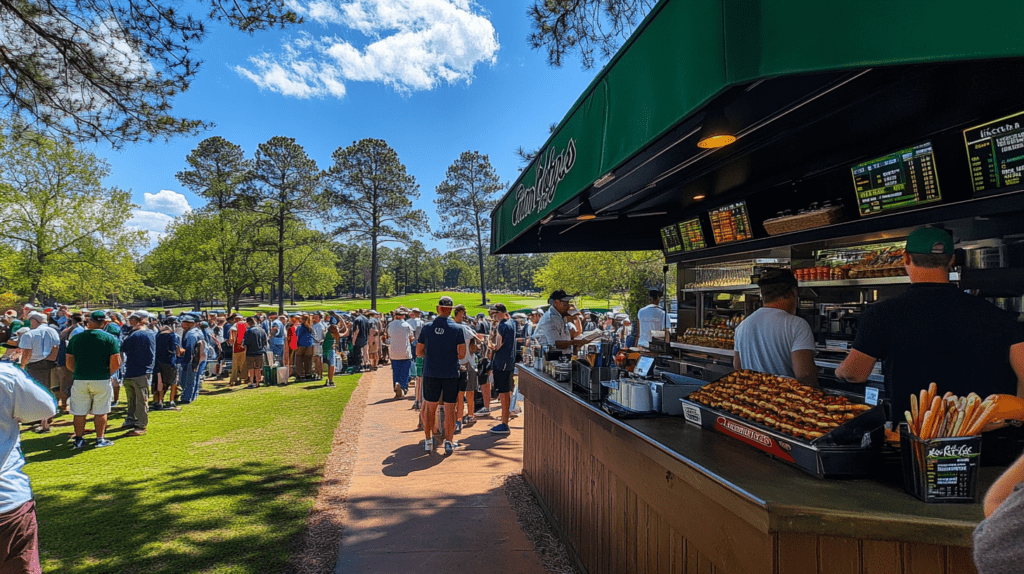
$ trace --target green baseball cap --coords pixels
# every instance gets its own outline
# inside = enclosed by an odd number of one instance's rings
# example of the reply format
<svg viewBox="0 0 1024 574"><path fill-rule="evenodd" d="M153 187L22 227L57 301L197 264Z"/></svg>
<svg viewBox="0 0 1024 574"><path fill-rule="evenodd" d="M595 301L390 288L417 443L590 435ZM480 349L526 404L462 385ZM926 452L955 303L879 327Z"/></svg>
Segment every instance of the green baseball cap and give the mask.
<svg viewBox="0 0 1024 574"><path fill-rule="evenodd" d="M90 318L94 321L106 321L108 316L102 311L98 310L94 311L90 314Z"/></svg>
<svg viewBox="0 0 1024 574"><path fill-rule="evenodd" d="M937 254L952 255L954 252L954 245L953 240L950 234L944 230L936 228L919 228L910 234L907 240L905 250L908 253L923 254Z"/></svg>

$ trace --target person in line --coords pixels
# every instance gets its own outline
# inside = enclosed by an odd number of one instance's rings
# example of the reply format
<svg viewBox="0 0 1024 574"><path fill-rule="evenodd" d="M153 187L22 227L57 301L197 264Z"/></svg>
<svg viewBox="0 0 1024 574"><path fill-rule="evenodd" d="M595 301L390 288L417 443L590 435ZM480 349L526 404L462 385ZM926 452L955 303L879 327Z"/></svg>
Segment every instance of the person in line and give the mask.
<svg viewBox="0 0 1024 574"><path fill-rule="evenodd" d="M269 338L270 349L277 364L285 365L285 340L286 330L284 324L278 317L277 312L271 311L268 315L267 325L264 329Z"/></svg>
<svg viewBox="0 0 1024 574"><path fill-rule="evenodd" d="M983 508L985 519L980 522L973 532L973 555L978 574L1009 574L1019 572L1024 558L1024 546L1020 543L1024 534L1024 461L1024 456L1021 456L992 484L984 498Z"/></svg>
<svg viewBox="0 0 1024 574"><path fill-rule="evenodd" d="M413 406L414 411L420 409L422 401L423 358L417 356L414 360L412 370L411 376L416 379L416 395ZM407 321L413 329L414 340L418 340L424 323L421 310L414 308L410 312ZM420 422L422 426L422 417L417 417Z"/></svg>
<svg viewBox="0 0 1024 574"><path fill-rule="evenodd" d="M817 368L814 362L815 348L814 336L806 320L796 316L798 305L798 281L790 269L766 269L757 280L763 306L755 311L735 329L735 353L733 361L734 368L753 370L796 379L807 386L818 387Z"/></svg>
<svg viewBox="0 0 1024 574"><path fill-rule="evenodd" d="M491 329L494 336L488 343L489 347L492 351L491 368L495 390L497 391L501 408L501 422L490 429L489 433L498 435L510 434L509 422L512 385L515 362L515 348L516 330L515 323L510 319L505 304L499 303L492 307L494 314L494 323Z"/></svg>
<svg viewBox="0 0 1024 574"><path fill-rule="evenodd" d="M23 469L26 463L20 443L19 421L45 420L54 417L57 412L57 401L50 392L12 364L0 364L0 452L5 453L0 465L0 572L38 574L42 572L39 556L38 529L34 498L30 479Z"/></svg>
<svg viewBox="0 0 1024 574"><path fill-rule="evenodd" d="M313 378L312 369L313 350L314 340L311 321L309 316L304 314L296 320L295 337L294 339L296 347L295 351L296 381L309 380Z"/></svg>
<svg viewBox="0 0 1024 574"><path fill-rule="evenodd" d="M660 290L653 289L649 291L649 304L641 309L637 312L637 318L639 329L639 337L637 345L643 348L649 348L651 340L651 335L652 331L668 330L669 324L668 316L660 306L662 294Z"/></svg>
<svg viewBox="0 0 1024 574"><path fill-rule="evenodd" d="M247 326L247 322L238 314L236 313L231 315L230 319L231 325L229 332L228 340L232 351L231 358L232 362L231 371L229 379L229 386L235 386L241 384L246 380L245 363L246 356L243 344L244 336Z"/></svg>
<svg viewBox="0 0 1024 574"><path fill-rule="evenodd" d="M363 371L363 348L366 344L367 336L367 331L369 331L369 326L366 321L360 313L358 308L352 312L352 349L348 355L348 363L357 373Z"/></svg>
<svg viewBox="0 0 1024 574"><path fill-rule="evenodd" d="M311 327L314 343L314 352L312 368L315 380L319 380L323 375L324 369L324 354L322 351L328 324L323 318L321 312L316 312L312 314L312 323Z"/></svg>
<svg viewBox="0 0 1024 574"><path fill-rule="evenodd" d="M376 372L379 360L381 341L381 322L379 318L379 314L374 310L368 310L369 317L368 321L369 329L367 348L367 361L371 370Z"/></svg>
<svg viewBox="0 0 1024 574"><path fill-rule="evenodd" d="M60 333L60 343L58 353L56 359L56 366L54 372L59 388L58 398L59 400L59 412L70 412L68 402L73 379L72 373L64 367L66 360L66 354L67 344L73 333L77 333L83 322L81 313L71 313L67 325Z"/></svg>
<svg viewBox="0 0 1024 574"><path fill-rule="evenodd" d="M245 371L250 382L246 388L254 389L259 387L262 380L262 371L264 364L265 353L272 348L269 338L263 329L257 325L254 317L248 317L246 321L245 337L242 344L245 354Z"/></svg>
<svg viewBox="0 0 1024 574"><path fill-rule="evenodd" d="M124 382L128 404L126 417L121 429L130 431L125 436L142 436L146 434L149 420L149 380L153 373L156 360L156 334L149 327L149 314L143 310L129 315L130 332L121 344L121 350L125 356Z"/></svg>
<svg viewBox="0 0 1024 574"><path fill-rule="evenodd" d="M935 228L920 228L910 234L905 245L904 265L911 282L910 288L899 296L873 304L862 314L851 352L835 371L838 378L854 383L865 383L876 362L881 360L886 395L891 401L891 419L898 422L910 408L909 396L933 382L942 390L961 396L974 392L984 397L990 394L1007 394L1024 396L1024 328L998 308L981 298L967 294L949 282L949 272L953 264L954 242L948 232ZM1017 429L1006 428L985 433L982 453L986 452L985 443L1017 434Z"/></svg>
<svg viewBox="0 0 1024 574"><path fill-rule="evenodd" d="M86 417L92 414L97 438L95 444L97 448L112 446L113 442L105 438L107 416L111 409L111 399L113 392L111 377L121 366L120 344L114 337L102 329L108 320L102 311L94 311L89 316L86 330L70 339L66 355L66 367L74 373L74 380L71 391L70 405L74 423L73 449L82 449L85 445L84 438Z"/></svg>
<svg viewBox="0 0 1024 574"><path fill-rule="evenodd" d="M153 384L154 397L153 410L176 410L177 406L175 402L177 398L179 375L179 362L185 351L181 344L181 338L175 331L177 320L172 316L168 316L156 336L155 367L156 372ZM166 397L168 402L163 401Z"/></svg>
<svg viewBox="0 0 1024 574"><path fill-rule="evenodd" d="M400 307L393 312L394 318L388 325L388 332L391 346L390 351L392 366L393 389L397 400L407 395L410 378L410 370L412 363L412 345L415 340L412 326L404 320L409 311L404 307Z"/></svg>
<svg viewBox="0 0 1024 574"><path fill-rule="evenodd" d="M476 354L480 349L481 342L480 337L472 326L468 323L468 313L466 307L461 304L455 307L453 315L457 324L463 329L467 344L467 356L460 360L460 366L463 370L460 377L465 379L465 384L460 378L460 390L457 400L457 408L456 433L461 432L462 427L476 422L473 415L475 395L480 389L479 379L474 360ZM463 405L465 401L466 415L463 415Z"/></svg>
<svg viewBox="0 0 1024 574"><path fill-rule="evenodd" d="M462 329L449 319L455 302L448 296L442 296L439 300L437 307L438 316L434 321L424 327L417 342L417 355L424 358L423 396L425 403L422 410L423 420L423 429L426 435L424 445L425 451L433 451L433 432L438 401L443 400L445 421L444 428L444 449L446 455L451 455L458 445L454 442L455 418L455 404L458 395L459 375L459 360L465 357L467 351L465 338Z"/></svg>
<svg viewBox="0 0 1024 574"><path fill-rule="evenodd" d="M182 345L184 352L182 357L181 384L182 393L180 404L185 405L191 404L198 396L201 381L199 379L199 368L205 354L205 341L198 327L196 317L186 314L181 316L182 336Z"/></svg>
<svg viewBox="0 0 1024 574"><path fill-rule="evenodd" d="M47 324L46 314L36 311L31 311L28 315L30 331L19 338L18 346L21 351L20 363L22 367L34 380L48 389L52 389L56 378L52 375L57 365L56 361L60 348L60 336L58 332ZM51 419L43 419L33 430L38 433L49 432ZM56 384L59 392L59 383Z"/></svg>
<svg viewBox="0 0 1024 574"><path fill-rule="evenodd" d="M337 356L335 349L340 348L341 342L348 333L348 327L346 322L341 322L337 324L330 324L327 328L324 340L322 344L323 362L327 364L327 380L323 386L332 388L335 387L334 378L337 367Z"/></svg>

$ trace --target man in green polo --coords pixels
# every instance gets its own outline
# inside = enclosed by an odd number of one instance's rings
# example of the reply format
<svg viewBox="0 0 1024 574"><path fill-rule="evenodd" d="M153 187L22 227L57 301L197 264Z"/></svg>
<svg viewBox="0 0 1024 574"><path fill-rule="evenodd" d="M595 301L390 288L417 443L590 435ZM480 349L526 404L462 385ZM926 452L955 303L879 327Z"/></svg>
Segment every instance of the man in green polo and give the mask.
<svg viewBox="0 0 1024 574"><path fill-rule="evenodd" d="M84 447L84 435L87 415L93 415L97 438L96 447L112 446L113 442L104 438L108 414L110 410L113 390L110 378L120 367L121 361L119 344L117 339L103 330L108 317L101 311L94 311L88 317L87 330L73 337L68 344L66 354L66 367L74 373L74 381L71 389L70 409L74 417L74 426L73 449L80 449Z"/></svg>

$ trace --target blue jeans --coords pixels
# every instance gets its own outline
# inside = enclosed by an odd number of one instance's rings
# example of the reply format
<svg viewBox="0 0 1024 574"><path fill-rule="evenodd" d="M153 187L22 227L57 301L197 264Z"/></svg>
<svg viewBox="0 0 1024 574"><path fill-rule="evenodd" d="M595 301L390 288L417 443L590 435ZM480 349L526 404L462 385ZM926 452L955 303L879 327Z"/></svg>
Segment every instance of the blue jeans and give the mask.
<svg viewBox="0 0 1024 574"><path fill-rule="evenodd" d="M184 364L181 369L181 400L185 402L190 402L194 401L197 395L202 371L194 371L190 364ZM201 363L200 368L203 367Z"/></svg>
<svg viewBox="0 0 1024 574"><path fill-rule="evenodd" d="M393 382L399 384L404 391L408 391L408 387L410 378L410 370L412 363L412 359L392 359L392 364Z"/></svg>
<svg viewBox="0 0 1024 574"><path fill-rule="evenodd" d="M270 349L277 363L283 365L284 347L283 341L282 343L278 344L271 343Z"/></svg>

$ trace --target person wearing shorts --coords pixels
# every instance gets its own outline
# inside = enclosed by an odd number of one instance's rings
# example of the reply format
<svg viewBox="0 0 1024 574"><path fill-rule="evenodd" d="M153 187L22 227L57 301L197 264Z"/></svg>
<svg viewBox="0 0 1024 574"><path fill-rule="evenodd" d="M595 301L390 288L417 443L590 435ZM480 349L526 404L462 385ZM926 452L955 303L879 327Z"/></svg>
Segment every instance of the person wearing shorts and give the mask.
<svg viewBox="0 0 1024 574"><path fill-rule="evenodd" d="M488 346L493 351L492 362L493 384L498 394L501 407L502 422L488 431L492 434L510 434L509 422L512 385L512 379L515 366L516 324L510 318L504 304L498 303L492 307L496 321L494 328L498 333L488 341Z"/></svg>
<svg viewBox="0 0 1024 574"><path fill-rule="evenodd" d="M0 452L6 453L0 463L0 572L12 572L38 574L42 572L39 559L38 528L30 478L23 470L25 460L20 443L19 420L38 420L51 418L58 412L57 400L42 386L31 379L21 370L10 364L0 364Z"/></svg>
<svg viewBox="0 0 1024 574"><path fill-rule="evenodd" d="M90 314L87 326L87 330L73 337L69 342L66 354L66 365L74 374L74 381L71 389L70 408L74 421L73 449L82 449L85 445L84 434L87 415L94 415L94 424L97 438L95 447L111 446L115 443L105 438L107 416L111 408L113 389L110 378L121 366L120 344L111 334L102 331L107 318L102 311L95 311Z"/></svg>
<svg viewBox="0 0 1024 574"><path fill-rule="evenodd" d="M424 431L426 435L424 446L427 451L433 451L433 439L432 434L439 400L443 400L445 417L444 432L445 440L444 444L445 454L450 455L458 445L453 439L455 427L455 405L458 395L459 378L460 372L459 361L466 357L467 350L464 332L450 317L454 303L450 296L441 296L437 307L438 317L432 322L423 326L416 347L417 356L424 358L423 396L425 404L421 412Z"/></svg>
<svg viewBox="0 0 1024 574"><path fill-rule="evenodd" d="M460 377L459 394L457 398L456 421L456 433L461 432L462 426L476 421L471 414L474 409L474 395L479 389L478 378L473 362L473 356L479 349L479 342L476 331L468 324L468 312L465 306L460 304L455 307L453 314L455 321L462 329L467 341L467 356L459 361L461 370ZM463 415L463 406L465 402L467 414Z"/></svg>
<svg viewBox="0 0 1024 574"><path fill-rule="evenodd" d="M247 388L258 388L261 381L265 355L269 345L268 337L261 327L257 327L254 318L250 317L246 319L246 329L243 341L243 346L245 350L245 371L250 382Z"/></svg>

